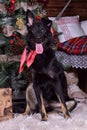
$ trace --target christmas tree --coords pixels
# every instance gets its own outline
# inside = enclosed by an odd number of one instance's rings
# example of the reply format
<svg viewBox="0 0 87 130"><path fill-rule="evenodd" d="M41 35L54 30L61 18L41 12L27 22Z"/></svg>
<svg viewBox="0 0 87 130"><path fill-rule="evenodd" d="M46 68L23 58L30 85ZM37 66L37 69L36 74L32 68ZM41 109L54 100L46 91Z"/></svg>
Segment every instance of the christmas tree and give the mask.
<svg viewBox="0 0 87 130"><path fill-rule="evenodd" d="M26 36L27 32L26 23L26 13L27 9L31 10L35 15L35 18L36 16L38 20L39 18L47 16L46 15L46 11L42 8L48 4L48 0L37 0L39 1L33 0L30 1L26 0L0 0L0 87L11 87L15 92L19 92L21 90L26 88L29 82L29 75L26 74L26 68L20 77L19 73L18 75L18 71L20 62L20 57L26 45Z"/></svg>

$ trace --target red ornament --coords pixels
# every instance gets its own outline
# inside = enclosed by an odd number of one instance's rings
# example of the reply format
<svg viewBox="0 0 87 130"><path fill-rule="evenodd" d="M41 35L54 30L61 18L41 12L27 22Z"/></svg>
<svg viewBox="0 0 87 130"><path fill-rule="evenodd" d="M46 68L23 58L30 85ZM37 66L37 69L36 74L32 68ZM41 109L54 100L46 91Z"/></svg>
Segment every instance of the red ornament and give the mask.
<svg viewBox="0 0 87 130"><path fill-rule="evenodd" d="M14 44L14 40L10 40L9 44L10 42L10 44Z"/></svg>
<svg viewBox="0 0 87 130"><path fill-rule="evenodd" d="M16 0L12 0L8 3L10 4L5 4L5 5L7 12L7 13L9 16L13 14L15 10L15 6Z"/></svg>
<svg viewBox="0 0 87 130"><path fill-rule="evenodd" d="M37 15L36 18L36 20L40 21L41 20L41 16L39 15Z"/></svg>
<svg viewBox="0 0 87 130"><path fill-rule="evenodd" d="M15 4L16 0L11 0L11 3L14 4Z"/></svg>

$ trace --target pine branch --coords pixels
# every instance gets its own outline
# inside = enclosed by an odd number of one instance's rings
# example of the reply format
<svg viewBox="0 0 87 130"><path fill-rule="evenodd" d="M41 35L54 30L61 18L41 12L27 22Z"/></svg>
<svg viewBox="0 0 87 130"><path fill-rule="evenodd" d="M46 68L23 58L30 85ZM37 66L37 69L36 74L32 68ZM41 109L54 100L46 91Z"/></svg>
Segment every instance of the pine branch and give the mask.
<svg viewBox="0 0 87 130"><path fill-rule="evenodd" d="M21 55L14 56L4 55L0 55L0 63L3 62L7 62L8 61L9 62L14 61L15 62L19 62L21 57Z"/></svg>

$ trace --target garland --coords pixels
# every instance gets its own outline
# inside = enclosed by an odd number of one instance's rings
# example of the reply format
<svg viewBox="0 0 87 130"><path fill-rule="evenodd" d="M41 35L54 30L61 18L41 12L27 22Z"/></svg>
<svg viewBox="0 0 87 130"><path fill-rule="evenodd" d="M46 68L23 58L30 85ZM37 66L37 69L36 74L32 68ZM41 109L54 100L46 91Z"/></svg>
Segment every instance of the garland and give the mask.
<svg viewBox="0 0 87 130"><path fill-rule="evenodd" d="M33 6L38 3L44 7L47 6L48 2L49 4L49 0L29 0L29 2L26 0L21 1L23 0L4 0L4 2L2 3L0 3L0 11L3 12L7 12L8 17L9 16L13 15L14 11L21 7L22 7L26 12L29 4L27 3L30 3L32 9L33 9ZM30 6L28 7L30 8ZM17 5L17 3L18 3L18 4ZM30 10L31 10L31 9L30 9Z"/></svg>

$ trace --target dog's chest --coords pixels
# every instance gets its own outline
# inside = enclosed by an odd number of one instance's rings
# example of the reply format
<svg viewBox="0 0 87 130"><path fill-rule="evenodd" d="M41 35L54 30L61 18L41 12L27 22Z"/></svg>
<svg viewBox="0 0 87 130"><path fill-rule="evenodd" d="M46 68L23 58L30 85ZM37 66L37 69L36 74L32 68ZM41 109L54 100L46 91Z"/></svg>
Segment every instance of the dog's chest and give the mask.
<svg viewBox="0 0 87 130"><path fill-rule="evenodd" d="M52 53L48 52L46 54L46 52L40 55L37 55L32 65L32 67L35 71L40 72L46 71L47 70L51 70L51 68L53 65L54 55Z"/></svg>
<svg viewBox="0 0 87 130"><path fill-rule="evenodd" d="M52 54L48 53L50 54L46 53L46 55L44 54L41 55L37 55L34 62L31 67L31 70L33 70L32 73L33 71L34 75L38 75L37 74L41 76L46 76L44 77L52 78L52 80L55 76L55 71L56 73L55 69L55 65L54 64L56 63L56 59L54 55L51 53Z"/></svg>

